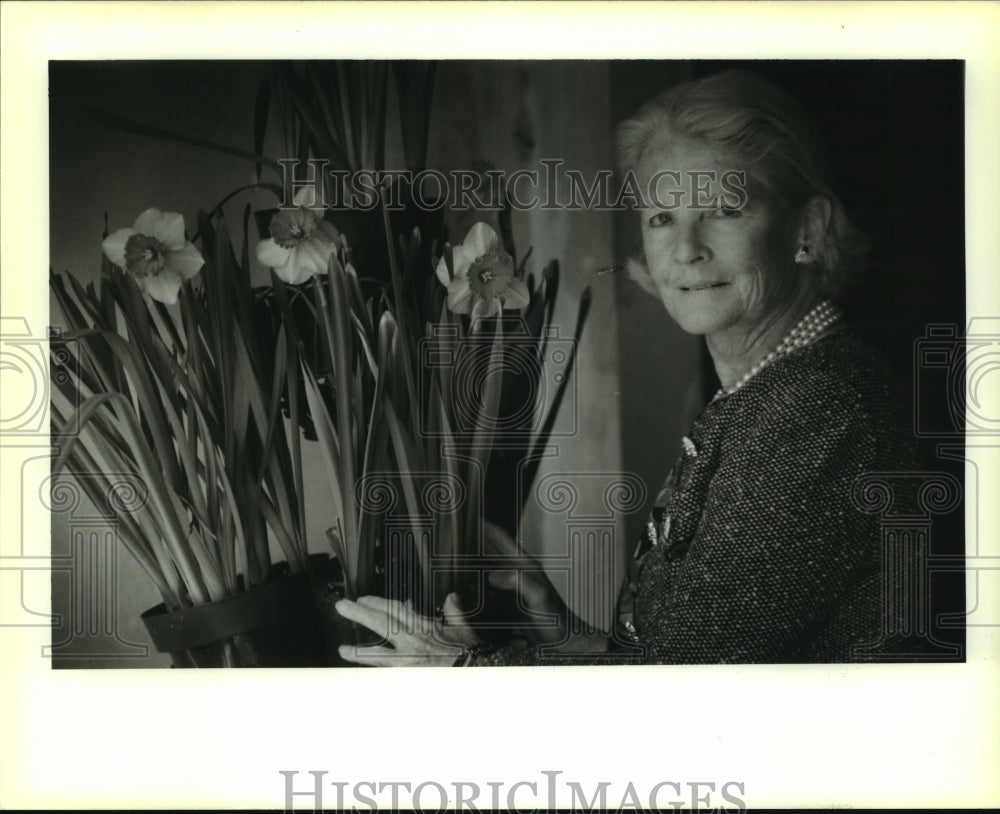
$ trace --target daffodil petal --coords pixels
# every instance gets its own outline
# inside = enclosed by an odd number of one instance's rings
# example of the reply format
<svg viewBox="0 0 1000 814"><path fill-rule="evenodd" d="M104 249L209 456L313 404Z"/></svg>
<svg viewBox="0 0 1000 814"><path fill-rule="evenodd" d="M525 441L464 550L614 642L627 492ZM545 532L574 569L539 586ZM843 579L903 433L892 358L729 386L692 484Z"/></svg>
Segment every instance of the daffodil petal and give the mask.
<svg viewBox="0 0 1000 814"><path fill-rule="evenodd" d="M319 247L311 240L307 240L301 244L296 250L298 257L298 262L303 266L308 268L310 274L317 275L326 274L328 270L327 265L329 255L333 252L327 246L325 251Z"/></svg>
<svg viewBox="0 0 1000 814"><path fill-rule="evenodd" d="M103 251L110 261L115 265L124 269L126 265L125 252L125 247L129 238L137 232L133 229L127 228L122 228L105 238L102 244Z"/></svg>
<svg viewBox="0 0 1000 814"><path fill-rule="evenodd" d="M509 286L503 294L504 307L509 308L524 308L530 303L530 296L527 286L523 280L515 278L511 280Z"/></svg>
<svg viewBox="0 0 1000 814"><path fill-rule="evenodd" d="M326 274L330 271L331 267L335 268L338 273L343 273L343 268L337 255L335 247L324 243L320 244L314 243L313 248L320 253L321 259L321 273Z"/></svg>
<svg viewBox="0 0 1000 814"><path fill-rule="evenodd" d="M493 248L499 246L500 241L495 231L485 223L479 222L471 227L463 242L463 247L469 251L474 259L483 255Z"/></svg>
<svg viewBox="0 0 1000 814"><path fill-rule="evenodd" d="M470 249L464 245L460 244L453 247L452 252L453 270L455 279L461 278L465 279L472 263L479 255L474 255Z"/></svg>
<svg viewBox="0 0 1000 814"><path fill-rule="evenodd" d="M491 269L493 273L493 279L498 291L504 291L515 279L513 259L506 252L502 252L491 265Z"/></svg>
<svg viewBox="0 0 1000 814"><path fill-rule="evenodd" d="M184 220L181 214L174 212L165 212L153 227L153 236L171 250L179 250L185 245L184 228Z"/></svg>
<svg viewBox="0 0 1000 814"><path fill-rule="evenodd" d="M315 207L316 195L315 186L312 184L307 184L299 189L293 196L293 205L311 208Z"/></svg>
<svg viewBox="0 0 1000 814"><path fill-rule="evenodd" d="M324 220L320 220L317 224L314 234L326 239L335 244L340 238L340 233L334 225L328 221Z"/></svg>
<svg viewBox="0 0 1000 814"><path fill-rule="evenodd" d="M468 313L471 303L472 291L466 278L457 276L449 285L448 290L448 297L447 304L450 310L456 313Z"/></svg>
<svg viewBox="0 0 1000 814"><path fill-rule="evenodd" d="M160 274L142 278L142 288L151 298L167 305L172 305L177 302L178 294L181 284L181 276L175 272L166 269Z"/></svg>
<svg viewBox="0 0 1000 814"><path fill-rule="evenodd" d="M438 262L435 273L440 283L446 287L450 285L451 279L448 271L447 262L443 256Z"/></svg>
<svg viewBox="0 0 1000 814"><path fill-rule="evenodd" d="M314 275L312 265L302 251L302 246L299 246L292 250L286 264L280 269L276 269L276 271L282 279L291 284L298 285L306 281Z"/></svg>
<svg viewBox="0 0 1000 814"><path fill-rule="evenodd" d="M266 266L276 269L283 267L288 261L291 254L290 250L277 245L277 243L271 238L259 241L256 247L256 256L259 262Z"/></svg>
<svg viewBox="0 0 1000 814"><path fill-rule="evenodd" d="M499 298L493 297L494 298L478 299L473 306L471 315L472 319L493 317L501 311Z"/></svg>
<svg viewBox="0 0 1000 814"><path fill-rule="evenodd" d="M289 256L285 264L275 269L276 275L285 282L292 285L299 285L310 279L313 275L311 268L301 262L300 254L298 249L289 252Z"/></svg>
<svg viewBox="0 0 1000 814"><path fill-rule="evenodd" d="M189 279L197 274L205 263L204 259L192 243L187 242L178 250L169 252L166 261L166 267L178 273L182 279Z"/></svg>
<svg viewBox="0 0 1000 814"><path fill-rule="evenodd" d="M133 227L136 232L149 236L155 236L154 231L157 224L163 215L162 211L156 208L149 208L143 212L137 217Z"/></svg>

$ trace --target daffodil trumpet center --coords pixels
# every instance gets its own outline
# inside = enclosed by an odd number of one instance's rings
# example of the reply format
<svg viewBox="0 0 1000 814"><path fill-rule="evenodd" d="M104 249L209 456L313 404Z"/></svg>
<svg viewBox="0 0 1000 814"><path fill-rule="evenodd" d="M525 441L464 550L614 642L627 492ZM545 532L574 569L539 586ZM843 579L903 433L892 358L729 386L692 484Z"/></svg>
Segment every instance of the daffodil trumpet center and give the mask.
<svg viewBox="0 0 1000 814"><path fill-rule="evenodd" d="M138 233L130 236L125 245L126 270L137 277L157 276L162 272L166 265L168 249L165 245L154 237Z"/></svg>
<svg viewBox="0 0 1000 814"><path fill-rule="evenodd" d="M486 253L478 257L471 263L467 276L470 288L475 295L484 299L491 299L501 295L506 291L513 276L514 265L512 257L500 248L493 248Z"/></svg>
<svg viewBox="0 0 1000 814"><path fill-rule="evenodd" d="M307 239L316 228L318 221L317 216L311 211L303 206L293 210L281 210L272 219L270 225L270 235L277 245L286 249L294 249Z"/></svg>

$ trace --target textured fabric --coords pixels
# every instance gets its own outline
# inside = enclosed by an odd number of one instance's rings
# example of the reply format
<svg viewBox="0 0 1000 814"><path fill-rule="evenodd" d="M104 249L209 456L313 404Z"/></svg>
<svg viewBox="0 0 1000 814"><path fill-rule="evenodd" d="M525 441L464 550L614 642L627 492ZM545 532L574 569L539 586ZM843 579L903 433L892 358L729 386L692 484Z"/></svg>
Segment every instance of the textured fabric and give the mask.
<svg viewBox="0 0 1000 814"><path fill-rule="evenodd" d="M877 642L880 628L880 532L878 518L860 511L851 499L853 483L865 472L913 469L916 458L899 412L889 394L886 379L871 353L848 333L836 333L774 362L734 394L710 403L695 422L654 509L651 527L637 551L633 583L622 600L634 606L634 626L640 648L630 647L626 636L616 635L611 652L587 657L557 655L557 651L503 649L476 657L475 665L614 663L669 663L834 662L851 660L851 646Z"/></svg>

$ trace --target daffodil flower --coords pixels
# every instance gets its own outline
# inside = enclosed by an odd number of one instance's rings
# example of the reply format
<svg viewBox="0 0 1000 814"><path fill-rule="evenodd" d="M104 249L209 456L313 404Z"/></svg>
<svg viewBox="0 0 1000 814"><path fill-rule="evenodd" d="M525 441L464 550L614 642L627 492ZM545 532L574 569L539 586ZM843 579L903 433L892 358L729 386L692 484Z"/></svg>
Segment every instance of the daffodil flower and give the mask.
<svg viewBox="0 0 1000 814"><path fill-rule="evenodd" d="M273 216L269 227L270 237L259 242L256 248L257 259L264 265L271 267L283 282L295 285L303 283L313 276L327 274L329 257L337 251L340 235L337 229L323 218L324 209L312 206L314 195L312 187L305 187L292 199L297 208L281 210Z"/></svg>
<svg viewBox="0 0 1000 814"><path fill-rule="evenodd" d="M448 289L447 305L452 312L470 314L473 318L494 316L504 308L523 308L529 304L529 294L526 284L514 274L514 259L505 252L495 231L484 223L477 223L469 230L462 244L452 247L452 266L451 273L443 256L436 267L436 276Z"/></svg>
<svg viewBox="0 0 1000 814"><path fill-rule="evenodd" d="M185 239L183 216L174 212L164 212L151 207L139 215L132 228L119 229L103 241L103 251L110 261L132 275L141 291L153 299L168 305L176 304L179 289L183 281L196 275L204 264L204 259L192 243Z"/></svg>

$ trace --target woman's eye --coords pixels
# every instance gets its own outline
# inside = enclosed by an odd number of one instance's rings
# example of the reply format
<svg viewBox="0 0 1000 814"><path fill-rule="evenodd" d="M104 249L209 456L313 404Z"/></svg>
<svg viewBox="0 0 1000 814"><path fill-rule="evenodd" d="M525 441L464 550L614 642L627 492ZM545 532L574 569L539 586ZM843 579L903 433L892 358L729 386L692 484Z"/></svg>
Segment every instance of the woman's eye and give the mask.
<svg viewBox="0 0 1000 814"><path fill-rule="evenodd" d="M721 207L713 211L712 215L717 218L723 219L739 217L741 214L741 210L739 209L727 207Z"/></svg>
<svg viewBox="0 0 1000 814"><path fill-rule="evenodd" d="M673 222L673 216L668 212L660 212L651 216L648 222L651 227L658 227L667 225Z"/></svg>

